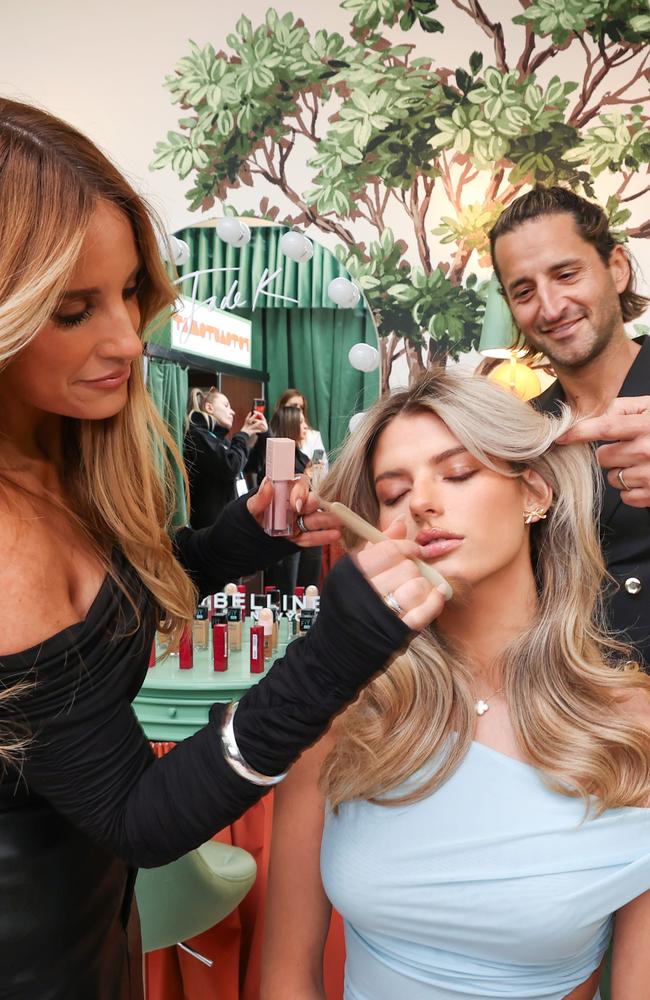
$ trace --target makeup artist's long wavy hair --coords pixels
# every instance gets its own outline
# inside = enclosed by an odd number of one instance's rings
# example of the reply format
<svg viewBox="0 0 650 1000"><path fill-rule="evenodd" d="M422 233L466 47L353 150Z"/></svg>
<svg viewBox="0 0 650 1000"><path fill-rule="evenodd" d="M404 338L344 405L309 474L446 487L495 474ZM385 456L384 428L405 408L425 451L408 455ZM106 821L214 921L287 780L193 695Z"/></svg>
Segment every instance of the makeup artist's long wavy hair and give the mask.
<svg viewBox="0 0 650 1000"><path fill-rule="evenodd" d="M555 439L572 423L568 410L559 419L541 413L485 379L440 371L376 403L349 440L320 491L326 499L339 499L374 524L379 513L372 477L374 451L383 429L398 415L432 413L439 417L459 440L484 465L504 474L519 475L526 467L537 471L552 488L554 498L546 519L531 526L531 550L540 601L532 626L502 654L504 691L519 748L557 792L595 798L596 810L625 805L646 805L650 791L650 734L626 714L620 693L637 688L650 692L650 677L624 669L627 648L604 630L601 594L605 570L597 532L599 476L590 447L582 445L554 446ZM439 787L459 766L473 739L475 716L471 668L436 629L435 621L368 687L340 719L336 745L323 764L322 784L334 809L343 801L362 798L394 806L416 801ZM438 767L406 792L381 798L425 765L439 751ZM353 548L359 540L347 532L345 544ZM485 517L498 517L498 511L485 511Z"/></svg>
<svg viewBox="0 0 650 1000"><path fill-rule="evenodd" d="M64 122L36 108L0 98L0 370L9 364L35 337L55 311L77 261L91 217L100 198L111 203L129 219L142 261L137 294L141 315L140 335L161 312L169 311L176 294L158 250L154 220L143 201L109 160L84 136ZM88 538L107 572L115 576L108 553L113 545L119 546L167 616L162 628L176 641L195 608L195 588L174 555L168 531L175 506L172 463L183 469L180 453L145 388L142 366L132 365L127 404L116 416L99 421L64 418L64 473L66 504L50 497ZM5 474L0 482L9 504L17 485Z"/></svg>

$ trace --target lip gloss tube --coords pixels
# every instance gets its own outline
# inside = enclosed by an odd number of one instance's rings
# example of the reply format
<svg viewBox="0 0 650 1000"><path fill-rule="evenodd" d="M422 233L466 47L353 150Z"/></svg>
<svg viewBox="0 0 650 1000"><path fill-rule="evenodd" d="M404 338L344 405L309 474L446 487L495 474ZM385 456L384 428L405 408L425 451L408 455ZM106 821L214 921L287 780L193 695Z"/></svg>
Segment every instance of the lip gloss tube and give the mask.
<svg viewBox="0 0 650 1000"><path fill-rule="evenodd" d="M213 639L213 670L219 672L225 672L228 668L228 626L224 624L215 624L212 629Z"/></svg>
<svg viewBox="0 0 650 1000"><path fill-rule="evenodd" d="M250 673L264 673L264 630L262 626L252 626L250 630Z"/></svg>
<svg viewBox="0 0 650 1000"><path fill-rule="evenodd" d="M273 611L269 608L263 608L259 614L259 622L263 629L263 637L264 659L270 659L273 652Z"/></svg>
<svg viewBox="0 0 650 1000"><path fill-rule="evenodd" d="M290 505L290 493L296 478L295 473L295 442L288 438L271 438L267 441L266 452L266 476L273 482L274 492L273 500L264 515L264 531L269 535L275 537L289 536L295 533L295 524L294 513Z"/></svg>
<svg viewBox="0 0 650 1000"><path fill-rule="evenodd" d="M179 665L180 669L193 669L193 647L192 634L190 630L186 629L180 641L179 648Z"/></svg>

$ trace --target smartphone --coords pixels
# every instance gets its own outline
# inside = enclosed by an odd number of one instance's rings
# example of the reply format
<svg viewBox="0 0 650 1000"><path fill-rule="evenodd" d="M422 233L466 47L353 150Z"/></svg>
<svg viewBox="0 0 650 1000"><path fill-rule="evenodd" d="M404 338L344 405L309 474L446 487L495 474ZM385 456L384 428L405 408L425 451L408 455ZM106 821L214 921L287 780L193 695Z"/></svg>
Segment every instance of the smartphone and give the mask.
<svg viewBox="0 0 650 1000"><path fill-rule="evenodd" d="M324 456L324 449L315 449L313 455L312 460L313 464L323 462Z"/></svg>
<svg viewBox="0 0 650 1000"><path fill-rule="evenodd" d="M254 398L252 412L258 412L264 416L266 405L265 400L262 398Z"/></svg>

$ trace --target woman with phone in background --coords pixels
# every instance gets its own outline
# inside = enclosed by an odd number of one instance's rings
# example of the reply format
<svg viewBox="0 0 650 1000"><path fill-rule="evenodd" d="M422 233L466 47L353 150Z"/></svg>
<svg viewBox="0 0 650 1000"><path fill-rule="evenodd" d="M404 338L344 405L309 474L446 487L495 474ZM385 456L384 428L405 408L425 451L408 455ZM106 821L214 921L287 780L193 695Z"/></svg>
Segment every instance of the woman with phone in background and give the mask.
<svg viewBox="0 0 650 1000"><path fill-rule="evenodd" d="M304 420L304 427L301 432L300 449L309 459L313 459L315 452L321 451L322 455L323 470L326 472L328 468L328 459L320 431L310 426L306 397L294 388L287 388L278 399L275 406L274 414L285 407L297 407L301 410Z"/></svg>
<svg viewBox="0 0 650 1000"><path fill-rule="evenodd" d="M244 474L251 452L260 436L269 430L264 414L255 408L247 416L241 429L230 440L226 437L233 425L234 411L227 396L212 386L206 393L195 387L190 391L184 445L184 456L190 482L191 511L190 524L195 529L211 526L228 502L249 491Z"/></svg>

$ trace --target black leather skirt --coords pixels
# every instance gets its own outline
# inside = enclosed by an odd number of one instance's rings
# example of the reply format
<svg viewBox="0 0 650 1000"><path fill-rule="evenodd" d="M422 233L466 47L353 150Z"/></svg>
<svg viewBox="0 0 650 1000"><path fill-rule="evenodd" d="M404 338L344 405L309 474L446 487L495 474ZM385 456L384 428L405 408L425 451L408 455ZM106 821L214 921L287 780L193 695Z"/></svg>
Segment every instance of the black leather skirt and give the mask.
<svg viewBox="0 0 650 1000"><path fill-rule="evenodd" d="M133 900L134 873L119 860L94 844L40 798L6 784L0 786L0 1000L143 1000L142 965L137 914Z"/></svg>

